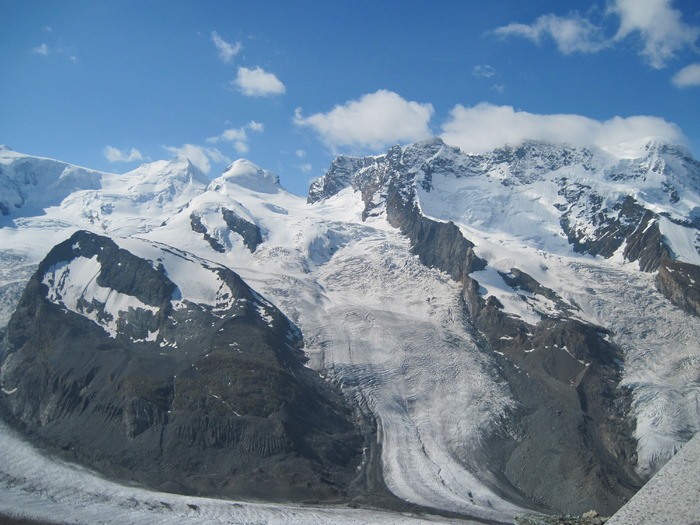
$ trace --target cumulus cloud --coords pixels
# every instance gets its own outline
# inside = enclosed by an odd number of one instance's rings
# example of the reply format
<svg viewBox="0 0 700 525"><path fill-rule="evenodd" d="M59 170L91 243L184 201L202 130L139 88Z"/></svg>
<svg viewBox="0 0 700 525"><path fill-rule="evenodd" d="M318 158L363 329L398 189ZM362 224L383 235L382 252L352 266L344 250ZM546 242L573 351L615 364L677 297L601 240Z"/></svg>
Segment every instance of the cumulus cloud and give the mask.
<svg viewBox="0 0 700 525"><path fill-rule="evenodd" d="M232 142L234 147L238 153L243 154L247 153L249 151L249 147L248 143L249 139L247 132L248 130L260 133L264 132L264 124L254 121L250 121L249 123L241 127L228 129L218 136L208 138L207 141L211 143L216 143L222 141Z"/></svg>
<svg viewBox="0 0 700 525"><path fill-rule="evenodd" d="M295 155L299 158L304 158L306 155L306 151L302 149L300 149L295 151Z"/></svg>
<svg viewBox="0 0 700 525"><path fill-rule="evenodd" d="M242 47L241 43L232 44L222 39L216 31L211 32L211 39L217 49L220 59L225 63L231 63L233 59L240 51Z"/></svg>
<svg viewBox="0 0 700 525"><path fill-rule="evenodd" d="M305 164L299 165L299 169L304 173L308 173L312 171L313 167L311 164L307 163Z"/></svg>
<svg viewBox="0 0 700 525"><path fill-rule="evenodd" d="M294 119L295 125L312 128L324 143L328 147L336 154L339 148L347 148L353 151L379 150L397 142L411 142L428 138L431 134L429 123L434 112L433 105L404 100L399 94L385 90L380 90L374 93L364 95L358 100L349 101L342 105L338 105L326 113L319 113L306 117L302 116L301 108L297 108Z"/></svg>
<svg viewBox="0 0 700 525"><path fill-rule="evenodd" d="M700 63L695 63L685 67L673 76L672 82L676 87L681 88L695 86L700 86Z"/></svg>
<svg viewBox="0 0 700 525"><path fill-rule="evenodd" d="M103 153L106 159L110 162L130 162L143 160L144 158L141 152L134 148L127 152L126 150L122 151L118 149L108 145L103 149Z"/></svg>
<svg viewBox="0 0 700 525"><path fill-rule="evenodd" d="M601 147L610 147L626 142L635 142L651 137L682 143L685 139L680 129L675 125L657 117L645 116L617 117L604 121L600 121L574 114L561 114L543 115L514 110L512 106L498 106L486 103L482 103L472 107L457 105L451 110L449 120L443 125L441 137L448 143L455 145L468 152L482 153L507 144L516 145L527 139Z"/></svg>
<svg viewBox="0 0 700 525"><path fill-rule="evenodd" d="M239 67L237 77L232 83L246 96L268 96L284 94L286 90L284 84L273 74L265 71L258 66L254 69L250 69L243 67Z"/></svg>
<svg viewBox="0 0 700 525"><path fill-rule="evenodd" d="M561 53L568 54L576 52L591 53L599 51L608 45L600 27L596 26L587 19L582 17L577 13L572 13L566 17L562 17L552 14L547 14L539 17L531 25L514 23L496 29L495 33L501 37L518 36L526 38L538 44L546 37L552 38Z"/></svg>
<svg viewBox="0 0 700 525"><path fill-rule="evenodd" d="M186 157L196 166L206 174L211 171L211 162L224 163L231 163L230 159L215 148L206 147L190 144L185 144L180 147L175 147L163 146L164 149L174 155L180 155Z"/></svg>
<svg viewBox="0 0 700 525"><path fill-rule="evenodd" d="M692 47L700 35L700 28L688 25L681 20L682 13L671 6L671 0L615 0L609 9L620 17L620 27L614 38L619 41L625 38L633 32L638 32L642 39L644 46L642 53L654 68L663 68L668 60L674 58L677 52L687 47Z"/></svg>

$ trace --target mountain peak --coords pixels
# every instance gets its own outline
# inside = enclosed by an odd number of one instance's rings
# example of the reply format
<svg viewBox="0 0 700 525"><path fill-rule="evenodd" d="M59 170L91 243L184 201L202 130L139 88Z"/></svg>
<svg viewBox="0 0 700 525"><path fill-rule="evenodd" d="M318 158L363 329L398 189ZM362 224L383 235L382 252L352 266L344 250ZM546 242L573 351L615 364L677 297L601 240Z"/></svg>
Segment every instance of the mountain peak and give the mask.
<svg viewBox="0 0 700 525"><path fill-rule="evenodd" d="M657 136L648 136L633 141L629 141L608 145L601 148L602 150L618 159L638 159L661 154L683 157L691 157L690 152L682 145Z"/></svg>
<svg viewBox="0 0 700 525"><path fill-rule="evenodd" d="M195 165L187 156L177 155L165 163L165 171L168 173L180 173L185 174L194 180L207 184L209 183L209 179L200 168Z"/></svg>
<svg viewBox="0 0 700 525"><path fill-rule="evenodd" d="M143 185L151 185L155 188L165 188L172 184L187 184L191 182L198 183L206 187L209 184L210 180L197 166L192 163L190 159L184 156L178 155L169 160L161 160L143 164L127 174L132 177L135 182L134 188L139 188Z"/></svg>
<svg viewBox="0 0 700 525"><path fill-rule="evenodd" d="M226 193L226 188L228 184L234 184L255 191L266 193L275 193L281 189L278 176L270 171L261 168L252 162L246 159L239 159L228 166L222 175L210 183L208 189L222 193Z"/></svg>

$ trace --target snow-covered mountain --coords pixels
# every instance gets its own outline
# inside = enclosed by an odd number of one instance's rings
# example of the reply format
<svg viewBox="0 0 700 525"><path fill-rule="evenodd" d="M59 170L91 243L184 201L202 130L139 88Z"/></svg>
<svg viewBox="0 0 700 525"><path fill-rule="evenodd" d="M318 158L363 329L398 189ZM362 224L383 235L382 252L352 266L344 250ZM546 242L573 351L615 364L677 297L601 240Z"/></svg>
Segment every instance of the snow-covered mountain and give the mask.
<svg viewBox="0 0 700 525"><path fill-rule="evenodd" d="M4 416L49 446L73 450L73 457L121 480L129 477L164 490L247 496L285 497L344 498L395 508L400 500L420 507L507 523L521 510L612 512L700 429L700 165L681 147L652 140L600 150L530 141L474 156L435 139L371 157L339 157L311 187L307 200L284 191L275 175L241 159L211 182L184 158L145 165L125 175L101 173L0 149L0 256L5 264L0 277L0 324L7 325L1 353ZM162 483L174 471L184 472L178 487ZM250 455L236 465L222 461L223 454ZM11 482L2 483L5 496L21 501ZM258 494L240 480L251 478L261 487ZM215 367L205 366L212 353L220 353ZM0 479L17 479L7 466ZM176 395L185 380L189 395ZM105 451L120 450L120 461Z"/></svg>

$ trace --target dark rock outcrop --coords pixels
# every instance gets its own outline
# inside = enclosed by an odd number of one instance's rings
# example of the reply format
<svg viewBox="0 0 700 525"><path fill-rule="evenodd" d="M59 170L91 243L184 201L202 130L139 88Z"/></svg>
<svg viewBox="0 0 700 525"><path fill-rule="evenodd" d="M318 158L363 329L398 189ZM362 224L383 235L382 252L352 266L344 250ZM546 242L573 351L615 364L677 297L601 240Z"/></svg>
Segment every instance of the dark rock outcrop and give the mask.
<svg viewBox="0 0 700 525"><path fill-rule="evenodd" d="M662 258L669 253L658 226L658 216L640 205L633 198L628 196L614 207L615 217L602 213L602 200L594 195L588 195L587 199L595 201L591 205L593 210L592 223L596 228L593 235L579 231L571 222L571 209L562 215L561 225L575 251L609 258L624 245L623 256L630 261L639 261L640 271L651 272L657 270ZM571 195L571 188L566 188L566 196L573 204L581 199L582 195Z"/></svg>
<svg viewBox="0 0 700 525"><path fill-rule="evenodd" d="M369 166L372 162L372 158L359 158L343 156L338 156L332 163L327 173L327 176L319 178L312 183L308 193L307 202L313 203L336 194L346 187L351 186L352 177L360 170L365 167Z"/></svg>
<svg viewBox="0 0 700 525"><path fill-rule="evenodd" d="M234 212L225 208L221 210L224 221L231 230L237 233L241 236L246 247L253 253L263 241L262 235L258 226L242 218Z"/></svg>
<svg viewBox="0 0 700 525"><path fill-rule="evenodd" d="M658 273L656 277L656 284L658 288L673 304L694 315L700 316L700 266L673 260L665 256L661 262Z"/></svg>
<svg viewBox="0 0 700 525"><path fill-rule="evenodd" d="M9 324L1 351L3 385L17 390L0 398L0 408L6 419L39 442L115 478L140 482L156 489L193 494L258 497L268 499L335 499L362 492L363 446L371 442L372 422L365 419L360 425L338 390L321 379L315 372L303 366L302 336L286 317L252 291L235 273L222 267L215 269L234 295L227 311L183 300L176 309L171 302L180 292L161 266L122 250L111 239L80 231L51 251L30 281ZM129 309L130 316L112 337L94 320L66 308L59 299L49 300L46 272L80 257L97 258L101 265L98 285L135 298L152 307L153 311ZM87 314L100 305L77 305Z"/></svg>
<svg viewBox="0 0 700 525"><path fill-rule="evenodd" d="M243 243L252 254L263 241L262 234L258 226L244 219L231 210L223 208L219 211L227 227L242 238ZM226 247L213 235L209 231L202 221L201 217L194 213L190 214L190 227L194 232L202 234L203 237L216 252L223 253L227 251Z"/></svg>
<svg viewBox="0 0 700 525"><path fill-rule="evenodd" d="M204 238L214 250L220 253L224 253L226 251L224 247L220 242L210 235L206 227L202 222L201 218L193 213L190 216L190 227L194 232L202 234Z"/></svg>

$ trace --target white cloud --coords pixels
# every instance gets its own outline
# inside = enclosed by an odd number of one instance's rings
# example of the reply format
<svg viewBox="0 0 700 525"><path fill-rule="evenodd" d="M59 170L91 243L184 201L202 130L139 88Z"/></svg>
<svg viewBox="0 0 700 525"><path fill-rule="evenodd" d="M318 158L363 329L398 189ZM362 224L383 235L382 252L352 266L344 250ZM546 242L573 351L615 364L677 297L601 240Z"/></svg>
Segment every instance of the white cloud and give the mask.
<svg viewBox="0 0 700 525"><path fill-rule="evenodd" d="M307 173L311 172L313 168L312 165L307 163L308 164L303 164L299 166L299 168L303 173Z"/></svg>
<svg viewBox="0 0 700 525"><path fill-rule="evenodd" d="M231 163L230 159L215 148L208 148L196 145L188 144L184 144L181 148L164 146L164 149L175 155L180 155L186 157L196 166L206 174L211 171L211 162L224 163Z"/></svg>
<svg viewBox="0 0 700 525"><path fill-rule="evenodd" d="M295 155L299 158L304 158L306 155L306 151L302 149L300 149L295 151Z"/></svg>
<svg viewBox="0 0 700 525"><path fill-rule="evenodd" d="M248 124L248 128L253 131L260 132L264 132L264 125L265 124L254 121L251 120Z"/></svg>
<svg viewBox="0 0 700 525"><path fill-rule="evenodd" d="M243 67L239 67L237 77L233 82L245 96L269 96L283 94L285 93L285 86L274 74L266 72L261 68L250 69Z"/></svg>
<svg viewBox="0 0 700 525"><path fill-rule="evenodd" d="M472 74L477 77L486 78L491 78L496 74L496 70L493 66L489 65L476 65L472 70Z"/></svg>
<svg viewBox="0 0 700 525"><path fill-rule="evenodd" d="M457 105L450 111L450 118L443 126L442 138L448 143L455 145L468 152L482 153L507 144L516 145L527 139L591 146L606 147L628 142L634 142L653 137L683 144L685 139L680 129L675 125L657 117L646 116L616 117L603 122L579 115L564 114L541 115L515 110L510 106L498 106L486 103L482 103L472 107Z"/></svg>
<svg viewBox="0 0 700 525"><path fill-rule="evenodd" d="M264 132L264 124L254 121L250 121L249 123L241 127L228 129L218 136L208 138L206 142L217 143L221 141L225 141L232 142L234 147L238 153L243 154L247 153L249 151L249 147L248 143L249 139L247 132L248 130L260 133Z"/></svg>
<svg viewBox="0 0 700 525"><path fill-rule="evenodd" d="M247 140L247 134L244 126L240 128L234 128L225 130L219 137L215 137L209 140L213 142L217 142L218 140L233 141Z"/></svg>
<svg viewBox="0 0 700 525"><path fill-rule="evenodd" d="M248 143L243 141L236 141L233 143L234 147L239 154L244 154L248 152L250 148L249 147Z"/></svg>
<svg viewBox="0 0 700 525"><path fill-rule="evenodd" d="M242 47L240 41L233 45L223 40L217 32L213 31L211 34L211 38L219 54L221 60L226 63L231 63L233 59L240 51Z"/></svg>
<svg viewBox="0 0 700 525"><path fill-rule="evenodd" d="M34 48L33 47L33 52L41 55L45 56L49 55L50 51L49 47L47 44L43 43L42 44Z"/></svg>
<svg viewBox="0 0 700 525"><path fill-rule="evenodd" d="M635 31L639 33L644 43L643 54L654 68L663 68L668 60L674 58L677 52L687 47L692 47L700 35L700 28L685 24L681 19L682 13L671 6L671 0L615 0L609 9L620 17L620 27L614 40L622 40Z"/></svg>
<svg viewBox="0 0 700 525"><path fill-rule="evenodd" d="M144 158L141 152L133 147L130 151L122 151L118 149L111 146L107 146L103 149L103 153L106 159L110 162L130 162L143 160Z"/></svg>
<svg viewBox="0 0 700 525"><path fill-rule="evenodd" d="M397 142L412 142L430 137L429 123L434 111L432 104L407 101L397 94L386 90L380 90L374 93L364 95L358 100L349 101L342 105L338 105L326 113L319 113L303 118L300 107L296 110L294 122L298 125L312 128L319 136L326 146L336 153L339 147L349 148L351 151L378 150Z"/></svg>
<svg viewBox="0 0 700 525"><path fill-rule="evenodd" d="M566 17L562 17L552 14L548 14L538 17L532 25L513 23L496 29L495 33L500 36L521 36L539 44L545 36L552 38L561 52L565 54L576 52L592 53L599 51L608 45L600 28L575 12Z"/></svg>
<svg viewBox="0 0 700 525"><path fill-rule="evenodd" d="M565 17L552 14L546 14L538 18L531 24L512 23L496 29L495 34L505 37L510 36L520 36L539 44L545 36L552 38L561 52L565 54L576 52L594 53L627 39L631 34L638 34L643 44L641 53L655 69L661 68L681 50L695 47L695 43L700 36L700 27L689 25L682 21L682 13L672 7L672 0L610 0L605 15L618 18L619 28L612 38L605 37L602 26L596 24L574 12Z"/></svg>
<svg viewBox="0 0 700 525"><path fill-rule="evenodd" d="M694 63L687 66L674 75L672 79L672 82L676 87L681 88L695 86L700 86L700 63Z"/></svg>

